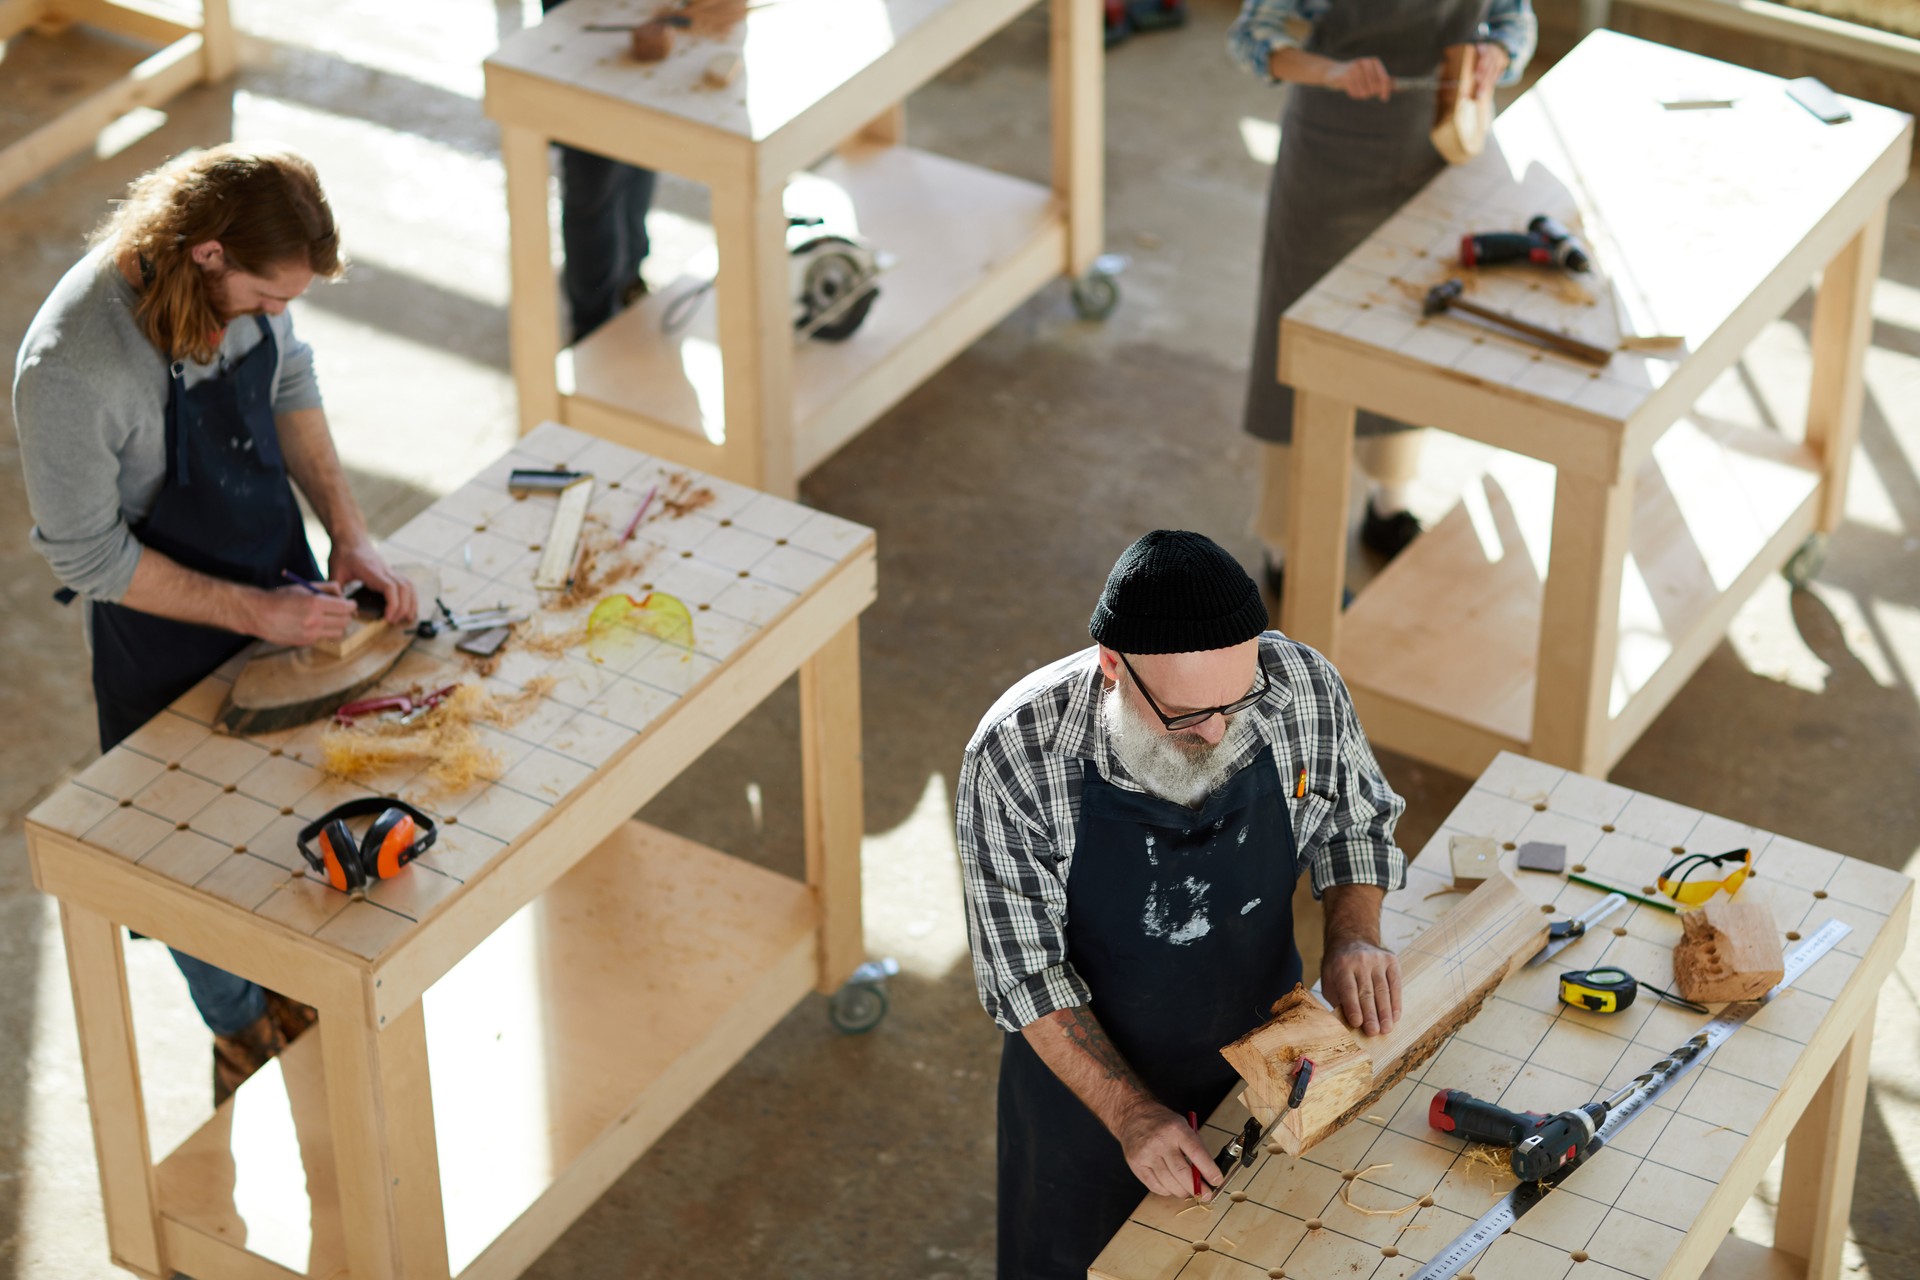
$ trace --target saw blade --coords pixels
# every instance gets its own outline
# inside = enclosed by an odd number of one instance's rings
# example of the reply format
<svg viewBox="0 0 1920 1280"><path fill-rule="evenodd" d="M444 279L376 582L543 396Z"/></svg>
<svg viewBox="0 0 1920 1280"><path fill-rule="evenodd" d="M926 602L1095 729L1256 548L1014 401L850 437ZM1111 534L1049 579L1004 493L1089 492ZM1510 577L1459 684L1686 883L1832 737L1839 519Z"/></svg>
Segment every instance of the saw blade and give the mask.
<svg viewBox="0 0 1920 1280"><path fill-rule="evenodd" d="M1597 1131L1594 1143L1579 1161L1538 1182L1522 1183L1414 1274L1408 1280L1450 1280L1578 1168L1610 1138L1647 1109L1666 1090L1741 1027L1758 1010L1781 993L1852 930L1838 919L1830 919L1785 957L1783 979L1759 999L1731 1004L1692 1037L1630 1083L1631 1091L1612 1107Z"/></svg>
<svg viewBox="0 0 1920 1280"><path fill-rule="evenodd" d="M1626 899L1617 892L1607 896L1571 921L1577 928L1566 936L1552 940L1541 949L1524 967L1537 967L1585 936L1587 931L1618 909L1626 905Z"/></svg>

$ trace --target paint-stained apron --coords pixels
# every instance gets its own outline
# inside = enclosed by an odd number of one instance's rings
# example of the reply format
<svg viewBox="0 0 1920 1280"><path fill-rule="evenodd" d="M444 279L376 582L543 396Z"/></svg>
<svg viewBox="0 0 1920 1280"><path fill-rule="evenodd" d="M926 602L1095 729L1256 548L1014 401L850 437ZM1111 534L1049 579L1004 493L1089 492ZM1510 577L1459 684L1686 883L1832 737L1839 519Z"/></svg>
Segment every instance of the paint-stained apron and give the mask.
<svg viewBox="0 0 1920 1280"><path fill-rule="evenodd" d="M1091 1007L1111 1041L1155 1096L1176 1113L1208 1116L1238 1079L1218 1050L1262 1022L1271 1003L1301 979L1290 904L1298 872L1294 836L1270 746L1197 810L1111 784L1088 762L1067 896L1066 955L1092 992ZM1009 1033L1002 1049L998 1111L998 1273L1000 1280L1084 1280L1088 1266L1146 1193L1117 1141L1029 1046L1021 1033Z"/></svg>
<svg viewBox="0 0 1920 1280"><path fill-rule="evenodd" d="M280 449L271 403L278 349L265 316L256 316L262 339L222 375L186 387L180 362L172 364L166 418L167 473L151 512L133 531L139 541L191 569L214 577L269 589L280 586L283 568L312 579L318 575ZM103 752L140 727L250 642L247 636L175 620L97 600L91 604L93 680Z"/></svg>
<svg viewBox="0 0 1920 1280"><path fill-rule="evenodd" d="M1264 241L1261 284L1244 421L1248 433L1275 444L1292 441L1293 390L1276 380L1280 315L1445 167L1429 138L1435 107L1434 90L1397 90L1387 102L1354 100L1334 88L1291 87L1282 116L1280 148L1272 176ZM1484 22L1490 0L1334 0L1305 45L1307 51L1341 61L1377 56L1394 76L1430 75L1437 69L1445 46L1469 41ZM1407 424L1361 410L1355 428L1362 435L1408 429Z"/></svg>

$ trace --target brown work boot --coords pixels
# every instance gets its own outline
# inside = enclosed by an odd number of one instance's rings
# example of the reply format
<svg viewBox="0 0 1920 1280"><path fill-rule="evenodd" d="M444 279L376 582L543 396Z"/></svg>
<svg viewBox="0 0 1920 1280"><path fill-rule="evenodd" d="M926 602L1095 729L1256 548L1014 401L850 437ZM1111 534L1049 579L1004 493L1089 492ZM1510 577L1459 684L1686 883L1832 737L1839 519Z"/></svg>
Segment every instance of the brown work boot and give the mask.
<svg viewBox="0 0 1920 1280"><path fill-rule="evenodd" d="M312 1007L270 990L266 992L267 1013L288 1045L317 1021L317 1011Z"/></svg>
<svg viewBox="0 0 1920 1280"><path fill-rule="evenodd" d="M286 1046L286 1039L270 1014L265 1014L233 1036L214 1036L213 1051L214 1103L216 1107L226 1101L243 1082L281 1052Z"/></svg>

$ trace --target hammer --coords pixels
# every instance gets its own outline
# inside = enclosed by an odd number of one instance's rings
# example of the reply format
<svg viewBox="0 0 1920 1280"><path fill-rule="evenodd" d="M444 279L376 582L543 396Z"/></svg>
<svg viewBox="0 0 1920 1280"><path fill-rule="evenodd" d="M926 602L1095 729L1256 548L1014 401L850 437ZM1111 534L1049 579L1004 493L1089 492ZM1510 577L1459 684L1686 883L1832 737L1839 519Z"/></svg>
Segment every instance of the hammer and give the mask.
<svg viewBox="0 0 1920 1280"><path fill-rule="evenodd" d="M1609 362L1613 353L1609 350L1583 342L1560 331L1549 329L1463 299L1464 286L1459 279L1450 279L1432 288L1425 297L1422 308L1423 316L1432 317L1452 310L1467 313L1505 327L1553 350L1596 365L1603 365Z"/></svg>

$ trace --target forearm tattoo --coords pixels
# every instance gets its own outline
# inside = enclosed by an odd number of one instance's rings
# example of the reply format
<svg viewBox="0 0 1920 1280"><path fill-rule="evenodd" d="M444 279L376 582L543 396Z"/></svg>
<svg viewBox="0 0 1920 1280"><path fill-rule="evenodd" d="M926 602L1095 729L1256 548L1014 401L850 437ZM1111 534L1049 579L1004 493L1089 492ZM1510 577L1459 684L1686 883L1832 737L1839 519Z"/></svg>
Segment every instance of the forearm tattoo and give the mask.
<svg viewBox="0 0 1920 1280"><path fill-rule="evenodd" d="M1102 1068L1106 1079L1120 1081L1144 1090L1144 1086L1109 1039L1091 1010L1083 1005L1060 1011L1066 1016L1059 1026L1066 1038Z"/></svg>

